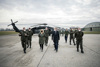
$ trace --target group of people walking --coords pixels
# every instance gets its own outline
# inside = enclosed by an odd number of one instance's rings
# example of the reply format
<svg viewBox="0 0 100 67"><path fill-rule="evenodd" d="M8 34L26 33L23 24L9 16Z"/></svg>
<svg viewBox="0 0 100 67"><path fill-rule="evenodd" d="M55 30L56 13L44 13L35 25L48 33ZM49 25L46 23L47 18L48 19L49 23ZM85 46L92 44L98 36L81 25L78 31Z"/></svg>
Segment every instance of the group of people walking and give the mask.
<svg viewBox="0 0 100 67"><path fill-rule="evenodd" d="M84 34L81 30L81 28L79 28L74 31L76 32L73 32L72 28L69 32L67 28L64 33L65 35L65 41L67 44L68 34L70 34L70 46L71 44L71 40L73 40L74 45L77 45L77 52L79 52L79 46L80 44L81 53L84 53L83 48L82 42L83 40L83 36ZM32 31L30 27L27 31L24 26L23 30L19 30L15 25L16 24L12 23L13 29L20 34L18 35L21 36L21 41L24 53L26 53L26 48L28 48L30 46L31 49L31 44L33 32ZM39 43L41 52L43 52L43 49L44 43L46 47L48 44L49 34L51 33L46 26L45 30L41 29L38 35L39 39ZM54 31L52 31L52 36L51 37L54 43L53 46L54 44L54 49L57 53L58 51L58 47L60 38L60 34L58 30L56 29L58 28L54 28ZM74 40L74 39L76 39L76 44Z"/></svg>
<svg viewBox="0 0 100 67"><path fill-rule="evenodd" d="M45 30L41 29L39 35L38 33L40 47L40 48L43 53L43 47L44 43L47 47L48 42L49 34L50 33L47 27L46 28ZM58 33L57 28L54 28L54 31L52 33L52 39L54 43L54 49L55 47L54 51L55 49L57 53L58 49L58 44L60 39L59 32Z"/></svg>
<svg viewBox="0 0 100 67"><path fill-rule="evenodd" d="M24 26L23 29L24 30L20 30L14 25L16 24L12 23L13 28L15 31L16 32L20 33L19 34L20 37L21 35L21 42L23 49L24 53L26 53L26 48L28 48L30 46L31 49L31 44L33 32L32 32L30 27L27 31Z"/></svg>
<svg viewBox="0 0 100 67"><path fill-rule="evenodd" d="M67 43L68 34L70 34L70 46L71 44L72 39L73 40L73 44L77 46L77 52L79 52L79 47L80 45L81 53L84 53L83 48L83 36L84 34L81 30L81 28L77 28L74 32L71 28L70 31L70 33L66 28L65 35L65 42ZM76 40L76 44L75 42Z"/></svg>

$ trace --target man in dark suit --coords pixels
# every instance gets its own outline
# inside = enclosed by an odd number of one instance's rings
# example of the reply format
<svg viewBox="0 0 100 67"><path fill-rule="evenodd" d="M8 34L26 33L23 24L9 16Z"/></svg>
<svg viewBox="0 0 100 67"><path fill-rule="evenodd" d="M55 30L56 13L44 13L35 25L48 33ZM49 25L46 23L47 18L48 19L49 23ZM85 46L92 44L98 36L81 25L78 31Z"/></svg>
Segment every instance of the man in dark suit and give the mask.
<svg viewBox="0 0 100 67"><path fill-rule="evenodd" d="M57 53L58 49L58 44L60 39L59 32L58 33L57 28L54 28L54 31L52 33L52 39L54 43L54 47Z"/></svg>

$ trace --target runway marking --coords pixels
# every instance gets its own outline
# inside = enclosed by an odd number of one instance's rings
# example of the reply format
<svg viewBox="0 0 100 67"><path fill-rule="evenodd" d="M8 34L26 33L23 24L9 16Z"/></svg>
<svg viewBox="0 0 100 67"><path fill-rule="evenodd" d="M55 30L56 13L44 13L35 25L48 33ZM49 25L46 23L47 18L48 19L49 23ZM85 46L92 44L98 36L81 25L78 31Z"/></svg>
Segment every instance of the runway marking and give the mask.
<svg viewBox="0 0 100 67"><path fill-rule="evenodd" d="M48 49L50 45L51 41L50 39L50 42L47 48L41 58L37 66L38 67L39 67L40 64L42 60Z"/></svg>
<svg viewBox="0 0 100 67"><path fill-rule="evenodd" d="M85 47L94 52L100 55L100 53L99 53L88 47L84 45L84 47Z"/></svg>

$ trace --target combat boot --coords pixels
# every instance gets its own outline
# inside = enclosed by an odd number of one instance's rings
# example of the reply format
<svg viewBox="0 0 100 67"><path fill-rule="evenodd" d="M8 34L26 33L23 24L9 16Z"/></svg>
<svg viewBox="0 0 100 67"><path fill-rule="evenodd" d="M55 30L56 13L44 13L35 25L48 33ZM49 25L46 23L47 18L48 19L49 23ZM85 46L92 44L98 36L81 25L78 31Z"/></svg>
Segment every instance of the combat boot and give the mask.
<svg viewBox="0 0 100 67"><path fill-rule="evenodd" d="M84 51L81 51L81 53L84 53Z"/></svg>
<svg viewBox="0 0 100 67"><path fill-rule="evenodd" d="M77 52L79 52L79 49L77 49Z"/></svg>

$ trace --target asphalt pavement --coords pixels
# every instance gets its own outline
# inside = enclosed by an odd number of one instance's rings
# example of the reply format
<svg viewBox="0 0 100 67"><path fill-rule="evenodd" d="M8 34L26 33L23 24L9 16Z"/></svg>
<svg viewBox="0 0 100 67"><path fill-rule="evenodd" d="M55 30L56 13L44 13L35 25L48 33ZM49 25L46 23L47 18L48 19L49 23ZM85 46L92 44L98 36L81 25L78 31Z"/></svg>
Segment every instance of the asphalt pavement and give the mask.
<svg viewBox="0 0 100 67"><path fill-rule="evenodd" d="M21 38L17 35L19 34L14 34L16 35L10 35L0 36L0 67L100 67L100 34L85 34L83 38L83 44L84 54L83 54L79 51L78 53L76 50L76 46L74 46L73 42L71 46L69 43L69 36L68 38L68 42L66 43L65 44L64 36L60 36L60 38L58 52L54 51L53 41L52 41L50 36L49 39L48 46L45 46L44 44L44 48L43 52L41 52L38 41L39 41L39 39L37 35L33 35L32 40L32 48L27 48L26 52L28 53L24 54L23 51L21 44L20 39Z"/></svg>

